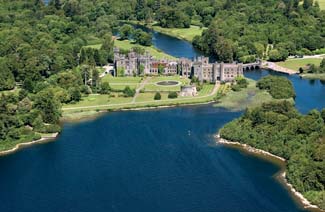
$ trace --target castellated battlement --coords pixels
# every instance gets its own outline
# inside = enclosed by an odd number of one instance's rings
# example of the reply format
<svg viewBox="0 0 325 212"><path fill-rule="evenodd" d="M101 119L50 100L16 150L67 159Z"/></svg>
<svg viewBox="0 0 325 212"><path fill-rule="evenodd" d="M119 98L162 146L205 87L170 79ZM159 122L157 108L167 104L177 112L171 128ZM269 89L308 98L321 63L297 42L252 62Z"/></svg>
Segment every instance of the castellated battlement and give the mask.
<svg viewBox="0 0 325 212"><path fill-rule="evenodd" d="M243 63L209 63L209 57L198 57L193 60L190 60L186 58L181 58L172 60L168 59L157 59L152 56L147 51L141 54L131 51L126 54L121 53L118 48L114 48L114 58L115 74L122 71L125 76L152 75L179 75L189 77L195 76L201 81L213 82L220 81L232 81L238 76L243 76Z"/></svg>

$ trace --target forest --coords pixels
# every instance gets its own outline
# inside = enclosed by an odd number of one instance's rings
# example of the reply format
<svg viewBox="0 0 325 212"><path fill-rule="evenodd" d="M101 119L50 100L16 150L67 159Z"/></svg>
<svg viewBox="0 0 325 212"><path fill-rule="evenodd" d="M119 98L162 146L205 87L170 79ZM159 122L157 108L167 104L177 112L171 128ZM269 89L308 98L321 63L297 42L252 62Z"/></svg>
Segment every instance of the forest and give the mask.
<svg viewBox="0 0 325 212"><path fill-rule="evenodd" d="M209 28L193 41L196 46L208 54L216 56L219 60L228 61L245 58L249 60L261 57L269 46L274 46L269 55L280 53L284 55L295 54L300 51L307 52L324 47L325 23L325 12L320 10L317 3L310 0L299 1L295 0L278 1L274 0L239 0L235 1L225 0L210 1L204 0L99 0L51 0L46 6L42 0L2 0L0 4L0 95L1 102L0 115L0 141L13 141L22 140L26 137L37 137L38 133L45 133L58 131L62 104L80 101L82 95L93 93L108 93L110 89L109 85L100 82L98 67L113 61L114 32L118 31L122 39L128 39L131 35L138 44L146 46L151 45L151 35L140 30L133 30L128 24L120 25L121 21L135 20L155 23L163 27L188 27L192 25ZM98 49L90 47L94 44L102 46Z"/></svg>
<svg viewBox="0 0 325 212"><path fill-rule="evenodd" d="M246 110L244 114L239 118L229 123L222 128L220 132L221 137L232 141L236 141L260 149L264 150L287 159L286 167L288 181L301 193L315 204L325 209L325 153L325 108L321 111L313 110L305 115L300 114L295 108L293 104L287 101L277 102L265 103L260 107Z"/></svg>

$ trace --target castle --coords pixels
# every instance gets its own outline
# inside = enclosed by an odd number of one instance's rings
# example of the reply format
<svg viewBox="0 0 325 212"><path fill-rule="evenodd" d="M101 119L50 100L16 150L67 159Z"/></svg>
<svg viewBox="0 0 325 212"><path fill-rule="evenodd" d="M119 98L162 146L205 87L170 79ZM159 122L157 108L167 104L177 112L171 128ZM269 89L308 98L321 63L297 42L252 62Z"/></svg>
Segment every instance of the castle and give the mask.
<svg viewBox="0 0 325 212"><path fill-rule="evenodd" d="M126 54L121 54L118 48L114 48L114 62L115 70L122 70L125 76L150 75L156 75L160 74L165 75L174 75L178 74L183 76L190 77L195 76L201 81L213 82L220 81L232 81L238 76L243 76L243 63L209 63L209 58L205 57L200 57L190 60L186 58L182 58L173 60L165 59L156 59L152 56L147 51L143 54L139 54L133 51L131 51L125 55Z"/></svg>

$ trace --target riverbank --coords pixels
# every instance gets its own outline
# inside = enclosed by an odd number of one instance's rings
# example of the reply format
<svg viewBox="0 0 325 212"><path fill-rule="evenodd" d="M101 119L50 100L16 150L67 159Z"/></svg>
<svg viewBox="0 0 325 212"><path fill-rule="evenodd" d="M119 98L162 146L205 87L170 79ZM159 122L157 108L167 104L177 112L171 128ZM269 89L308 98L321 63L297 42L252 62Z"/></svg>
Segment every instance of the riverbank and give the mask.
<svg viewBox="0 0 325 212"><path fill-rule="evenodd" d="M208 29L205 27L201 27L193 25L192 25L188 28L164 28L157 25L156 24L156 23L147 24L143 22L137 21L126 21L128 22L123 21L123 22L135 25L139 25L163 34L180 39L180 40L184 40L190 42L191 44L195 36L199 36L202 34L203 30Z"/></svg>
<svg viewBox="0 0 325 212"><path fill-rule="evenodd" d="M19 150L25 147L31 146L37 144L49 141L49 140L53 140L60 134L58 133L54 133L44 136L40 139L28 142L24 142L16 144L13 148L6 150L0 151L0 156L2 156L14 153Z"/></svg>
<svg viewBox="0 0 325 212"><path fill-rule="evenodd" d="M318 79L321 80L325 81L325 73L321 74L300 74L300 75L303 79L318 80Z"/></svg>
<svg viewBox="0 0 325 212"><path fill-rule="evenodd" d="M249 145L240 143L238 142L231 141L221 138L219 134L215 135L216 142L220 144L232 147L236 147L250 154L261 157L281 165L282 169L281 170L277 175L277 179L282 183L283 183L293 196L303 208L313 211L318 212L324 212L325 210L320 209L318 206L313 204L294 188L292 184L290 184L286 178L286 176L285 167L286 160L283 158L263 150L255 148Z"/></svg>
<svg viewBox="0 0 325 212"><path fill-rule="evenodd" d="M265 62L267 63L263 64L263 68L269 69L274 71L277 72L288 74L291 75L300 73L296 70L294 70L289 68L283 67L277 64L278 63L269 62Z"/></svg>

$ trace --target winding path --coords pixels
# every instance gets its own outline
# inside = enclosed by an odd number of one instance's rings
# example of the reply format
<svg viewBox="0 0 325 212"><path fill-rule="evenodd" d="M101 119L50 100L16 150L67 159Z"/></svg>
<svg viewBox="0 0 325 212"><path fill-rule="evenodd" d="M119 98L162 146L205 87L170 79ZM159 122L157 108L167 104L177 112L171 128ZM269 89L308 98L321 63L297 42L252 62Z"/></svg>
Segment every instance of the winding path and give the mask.
<svg viewBox="0 0 325 212"><path fill-rule="evenodd" d="M134 104L136 100L136 99L138 96L140 92L145 86L151 78L152 77L147 77L146 79L141 82L139 86L136 90L136 92L133 98L131 103Z"/></svg>

